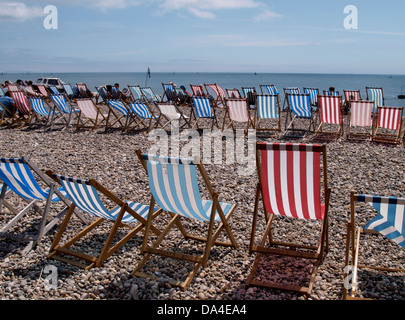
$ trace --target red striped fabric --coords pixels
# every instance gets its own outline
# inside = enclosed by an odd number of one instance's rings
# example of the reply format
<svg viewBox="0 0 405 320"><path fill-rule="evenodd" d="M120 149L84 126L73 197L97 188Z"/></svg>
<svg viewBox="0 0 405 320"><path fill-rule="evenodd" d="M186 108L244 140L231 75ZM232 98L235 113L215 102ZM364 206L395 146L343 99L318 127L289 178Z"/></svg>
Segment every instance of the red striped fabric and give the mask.
<svg viewBox="0 0 405 320"><path fill-rule="evenodd" d="M248 109L247 100L245 99L231 99L227 101L227 104L229 112L229 116L231 120L238 122L245 122L249 121L249 113Z"/></svg>
<svg viewBox="0 0 405 320"><path fill-rule="evenodd" d="M31 107L29 102L27 98L24 93L25 92L19 91L11 91L10 93L13 100L14 100L15 106L20 113L25 114L29 114L31 111Z"/></svg>
<svg viewBox="0 0 405 320"><path fill-rule="evenodd" d="M378 107L378 126L381 128L396 130L398 130L400 126L402 108L397 107L393 107L381 106L383 107Z"/></svg>
<svg viewBox="0 0 405 320"><path fill-rule="evenodd" d="M361 100L360 90L344 90L345 100L350 101L356 101Z"/></svg>
<svg viewBox="0 0 405 320"><path fill-rule="evenodd" d="M324 206L321 202L321 179L320 164L322 147L318 145L292 144L268 144L264 143L257 146L260 151L261 167L261 176L263 196L266 209L268 213L302 219L313 219L322 220L324 217Z"/></svg>
<svg viewBox="0 0 405 320"><path fill-rule="evenodd" d="M341 111L341 97L339 96L320 96L318 99L319 106L321 119L321 122L325 123L334 124L339 124L339 126L342 122Z"/></svg>
<svg viewBox="0 0 405 320"><path fill-rule="evenodd" d="M352 126L360 126L364 127L368 126L372 126L372 111L374 107L374 102L372 101L353 101L351 102L350 111L351 115L350 124Z"/></svg>

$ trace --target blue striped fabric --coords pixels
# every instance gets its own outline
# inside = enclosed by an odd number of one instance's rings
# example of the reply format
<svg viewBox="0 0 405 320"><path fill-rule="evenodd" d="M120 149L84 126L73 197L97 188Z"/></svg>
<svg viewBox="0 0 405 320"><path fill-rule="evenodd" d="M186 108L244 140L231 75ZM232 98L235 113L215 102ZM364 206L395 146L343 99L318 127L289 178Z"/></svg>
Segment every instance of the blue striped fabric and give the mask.
<svg viewBox="0 0 405 320"><path fill-rule="evenodd" d="M115 86L112 86L111 90L111 94L113 99L120 99L120 94L118 90Z"/></svg>
<svg viewBox="0 0 405 320"><path fill-rule="evenodd" d="M268 94L272 95L276 95L279 94L278 88L274 85L265 85L263 86L267 89L268 93Z"/></svg>
<svg viewBox="0 0 405 320"><path fill-rule="evenodd" d="M310 99L309 95L305 94L288 94L289 105L290 105L292 111L299 117L304 117L309 118L312 116L311 113L311 106Z"/></svg>
<svg viewBox="0 0 405 320"><path fill-rule="evenodd" d="M194 109L198 118L213 118L214 116L213 112L212 111L211 102L210 98L204 97L194 97L192 98Z"/></svg>
<svg viewBox="0 0 405 320"><path fill-rule="evenodd" d="M142 94L141 88L138 86L129 86L130 92L131 90L132 95L135 100L139 100L141 99L143 95Z"/></svg>
<svg viewBox="0 0 405 320"><path fill-rule="evenodd" d="M2 157L0 160L0 179L14 192L24 198L30 200L45 200L48 198L49 192L42 189L37 182L32 172L28 166L23 159L19 159L11 158L7 159ZM60 201L60 199L56 194L52 194L52 201L55 202ZM60 188L61 193L65 195L65 192Z"/></svg>
<svg viewBox="0 0 405 320"><path fill-rule="evenodd" d="M112 221L116 220L121 209L121 207L117 206L110 210L105 207L100 198L96 189L85 180L75 179L54 174L54 177L60 180L63 187L66 192L75 205L83 211L91 215L101 218L107 219ZM134 202L127 202L129 207L131 208L141 216L146 219L148 215L149 207L145 205ZM137 221L132 215L125 211L122 221L126 223Z"/></svg>
<svg viewBox="0 0 405 320"><path fill-rule="evenodd" d="M168 101L175 101L176 94L175 91L173 84L169 84L171 83L167 84L162 84L164 89L164 92Z"/></svg>
<svg viewBox="0 0 405 320"><path fill-rule="evenodd" d="M256 102L258 114L259 118L264 119L269 119L278 118L279 116L278 112L277 99L278 95L257 95L256 98Z"/></svg>
<svg viewBox="0 0 405 320"><path fill-rule="evenodd" d="M44 116L48 116L50 113L48 110L45 106L44 101L43 102L42 98L30 98L29 101L30 99L31 106L34 112L40 115Z"/></svg>
<svg viewBox="0 0 405 320"><path fill-rule="evenodd" d="M339 91L332 91L324 90L323 93L325 96L337 96L341 95L339 93Z"/></svg>
<svg viewBox="0 0 405 320"><path fill-rule="evenodd" d="M319 90L315 88L304 88L304 93L309 94L310 96L310 100L312 105L314 106L318 104L318 100Z"/></svg>
<svg viewBox="0 0 405 320"><path fill-rule="evenodd" d="M298 87L286 87L288 88L284 88L285 93L294 94L300 94L300 91Z"/></svg>
<svg viewBox="0 0 405 320"><path fill-rule="evenodd" d="M97 91L102 98L102 99L107 100L108 98L108 94L106 88L103 86L100 86L96 87Z"/></svg>
<svg viewBox="0 0 405 320"><path fill-rule="evenodd" d="M0 86L0 97L3 97L5 95L3 90Z"/></svg>
<svg viewBox="0 0 405 320"><path fill-rule="evenodd" d="M49 87L53 94L60 94L59 90L54 86L49 86Z"/></svg>
<svg viewBox="0 0 405 320"><path fill-rule="evenodd" d="M55 95L51 95L51 98L52 100L62 112L68 114L72 112L72 111L67 102L64 96L65 95L59 94Z"/></svg>
<svg viewBox="0 0 405 320"><path fill-rule="evenodd" d="M366 224L365 229L377 231L399 245L405 248L405 198L385 197L366 195L357 195L357 201L369 203L379 214Z"/></svg>
<svg viewBox="0 0 405 320"><path fill-rule="evenodd" d="M152 118L152 115L147 105L142 103L130 103L129 105L132 111L141 118L144 119L148 119Z"/></svg>
<svg viewBox="0 0 405 320"><path fill-rule="evenodd" d="M141 90L143 93L149 100L157 102L160 102L162 98L158 95L154 93L152 89L149 87L145 87L141 88Z"/></svg>
<svg viewBox="0 0 405 320"><path fill-rule="evenodd" d="M378 106L382 106L384 105L383 98L383 93L381 88L367 88L368 96L368 100L370 101L374 101L375 105L375 110Z"/></svg>
<svg viewBox="0 0 405 320"><path fill-rule="evenodd" d="M63 84L64 89L67 95L70 96L74 96L74 93L70 84Z"/></svg>
<svg viewBox="0 0 405 320"><path fill-rule="evenodd" d="M201 197L198 184L196 166L191 159L168 158L167 157L142 155L144 160L145 159L147 163L148 176L150 189L154 198L159 206L164 210L170 212L192 219L203 221L209 221L213 202L202 200ZM225 216L232 206L229 204L219 202ZM221 219L216 211L215 220Z"/></svg>
<svg viewBox="0 0 405 320"><path fill-rule="evenodd" d="M125 115L128 115L128 111L126 107L124 105L122 101L118 100L107 100L108 104L112 107L120 112Z"/></svg>

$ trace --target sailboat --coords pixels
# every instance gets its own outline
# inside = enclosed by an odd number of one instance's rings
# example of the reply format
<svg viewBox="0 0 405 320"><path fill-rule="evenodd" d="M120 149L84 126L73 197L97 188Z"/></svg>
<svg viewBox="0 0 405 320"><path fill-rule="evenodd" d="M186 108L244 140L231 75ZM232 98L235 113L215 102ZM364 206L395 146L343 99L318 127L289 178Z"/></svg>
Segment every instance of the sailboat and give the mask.
<svg viewBox="0 0 405 320"><path fill-rule="evenodd" d="M398 99L405 99L405 95L403 93L403 87L401 87L401 93L402 94L398 95Z"/></svg>

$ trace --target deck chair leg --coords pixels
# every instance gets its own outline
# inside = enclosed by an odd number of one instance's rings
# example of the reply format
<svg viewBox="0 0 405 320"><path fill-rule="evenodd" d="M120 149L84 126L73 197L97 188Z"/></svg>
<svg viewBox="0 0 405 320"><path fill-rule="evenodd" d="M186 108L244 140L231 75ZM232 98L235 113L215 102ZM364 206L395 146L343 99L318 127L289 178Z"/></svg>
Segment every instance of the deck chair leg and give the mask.
<svg viewBox="0 0 405 320"><path fill-rule="evenodd" d="M45 228L47 220L49 214L50 206L52 201L52 197L54 193L54 189L55 187L53 183L52 183L49 190L48 197L42 216L39 229L38 232L37 239L35 245L38 245L41 239L45 233Z"/></svg>

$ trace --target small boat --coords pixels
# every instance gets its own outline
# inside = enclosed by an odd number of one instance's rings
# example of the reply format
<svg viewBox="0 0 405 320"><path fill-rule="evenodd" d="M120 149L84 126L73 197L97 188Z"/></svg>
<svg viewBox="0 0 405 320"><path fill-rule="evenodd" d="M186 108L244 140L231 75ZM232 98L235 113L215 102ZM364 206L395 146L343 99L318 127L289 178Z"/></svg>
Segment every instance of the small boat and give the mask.
<svg viewBox="0 0 405 320"><path fill-rule="evenodd" d="M398 99L405 99L405 94L403 94L403 86L401 89L401 93L402 94L398 95Z"/></svg>

